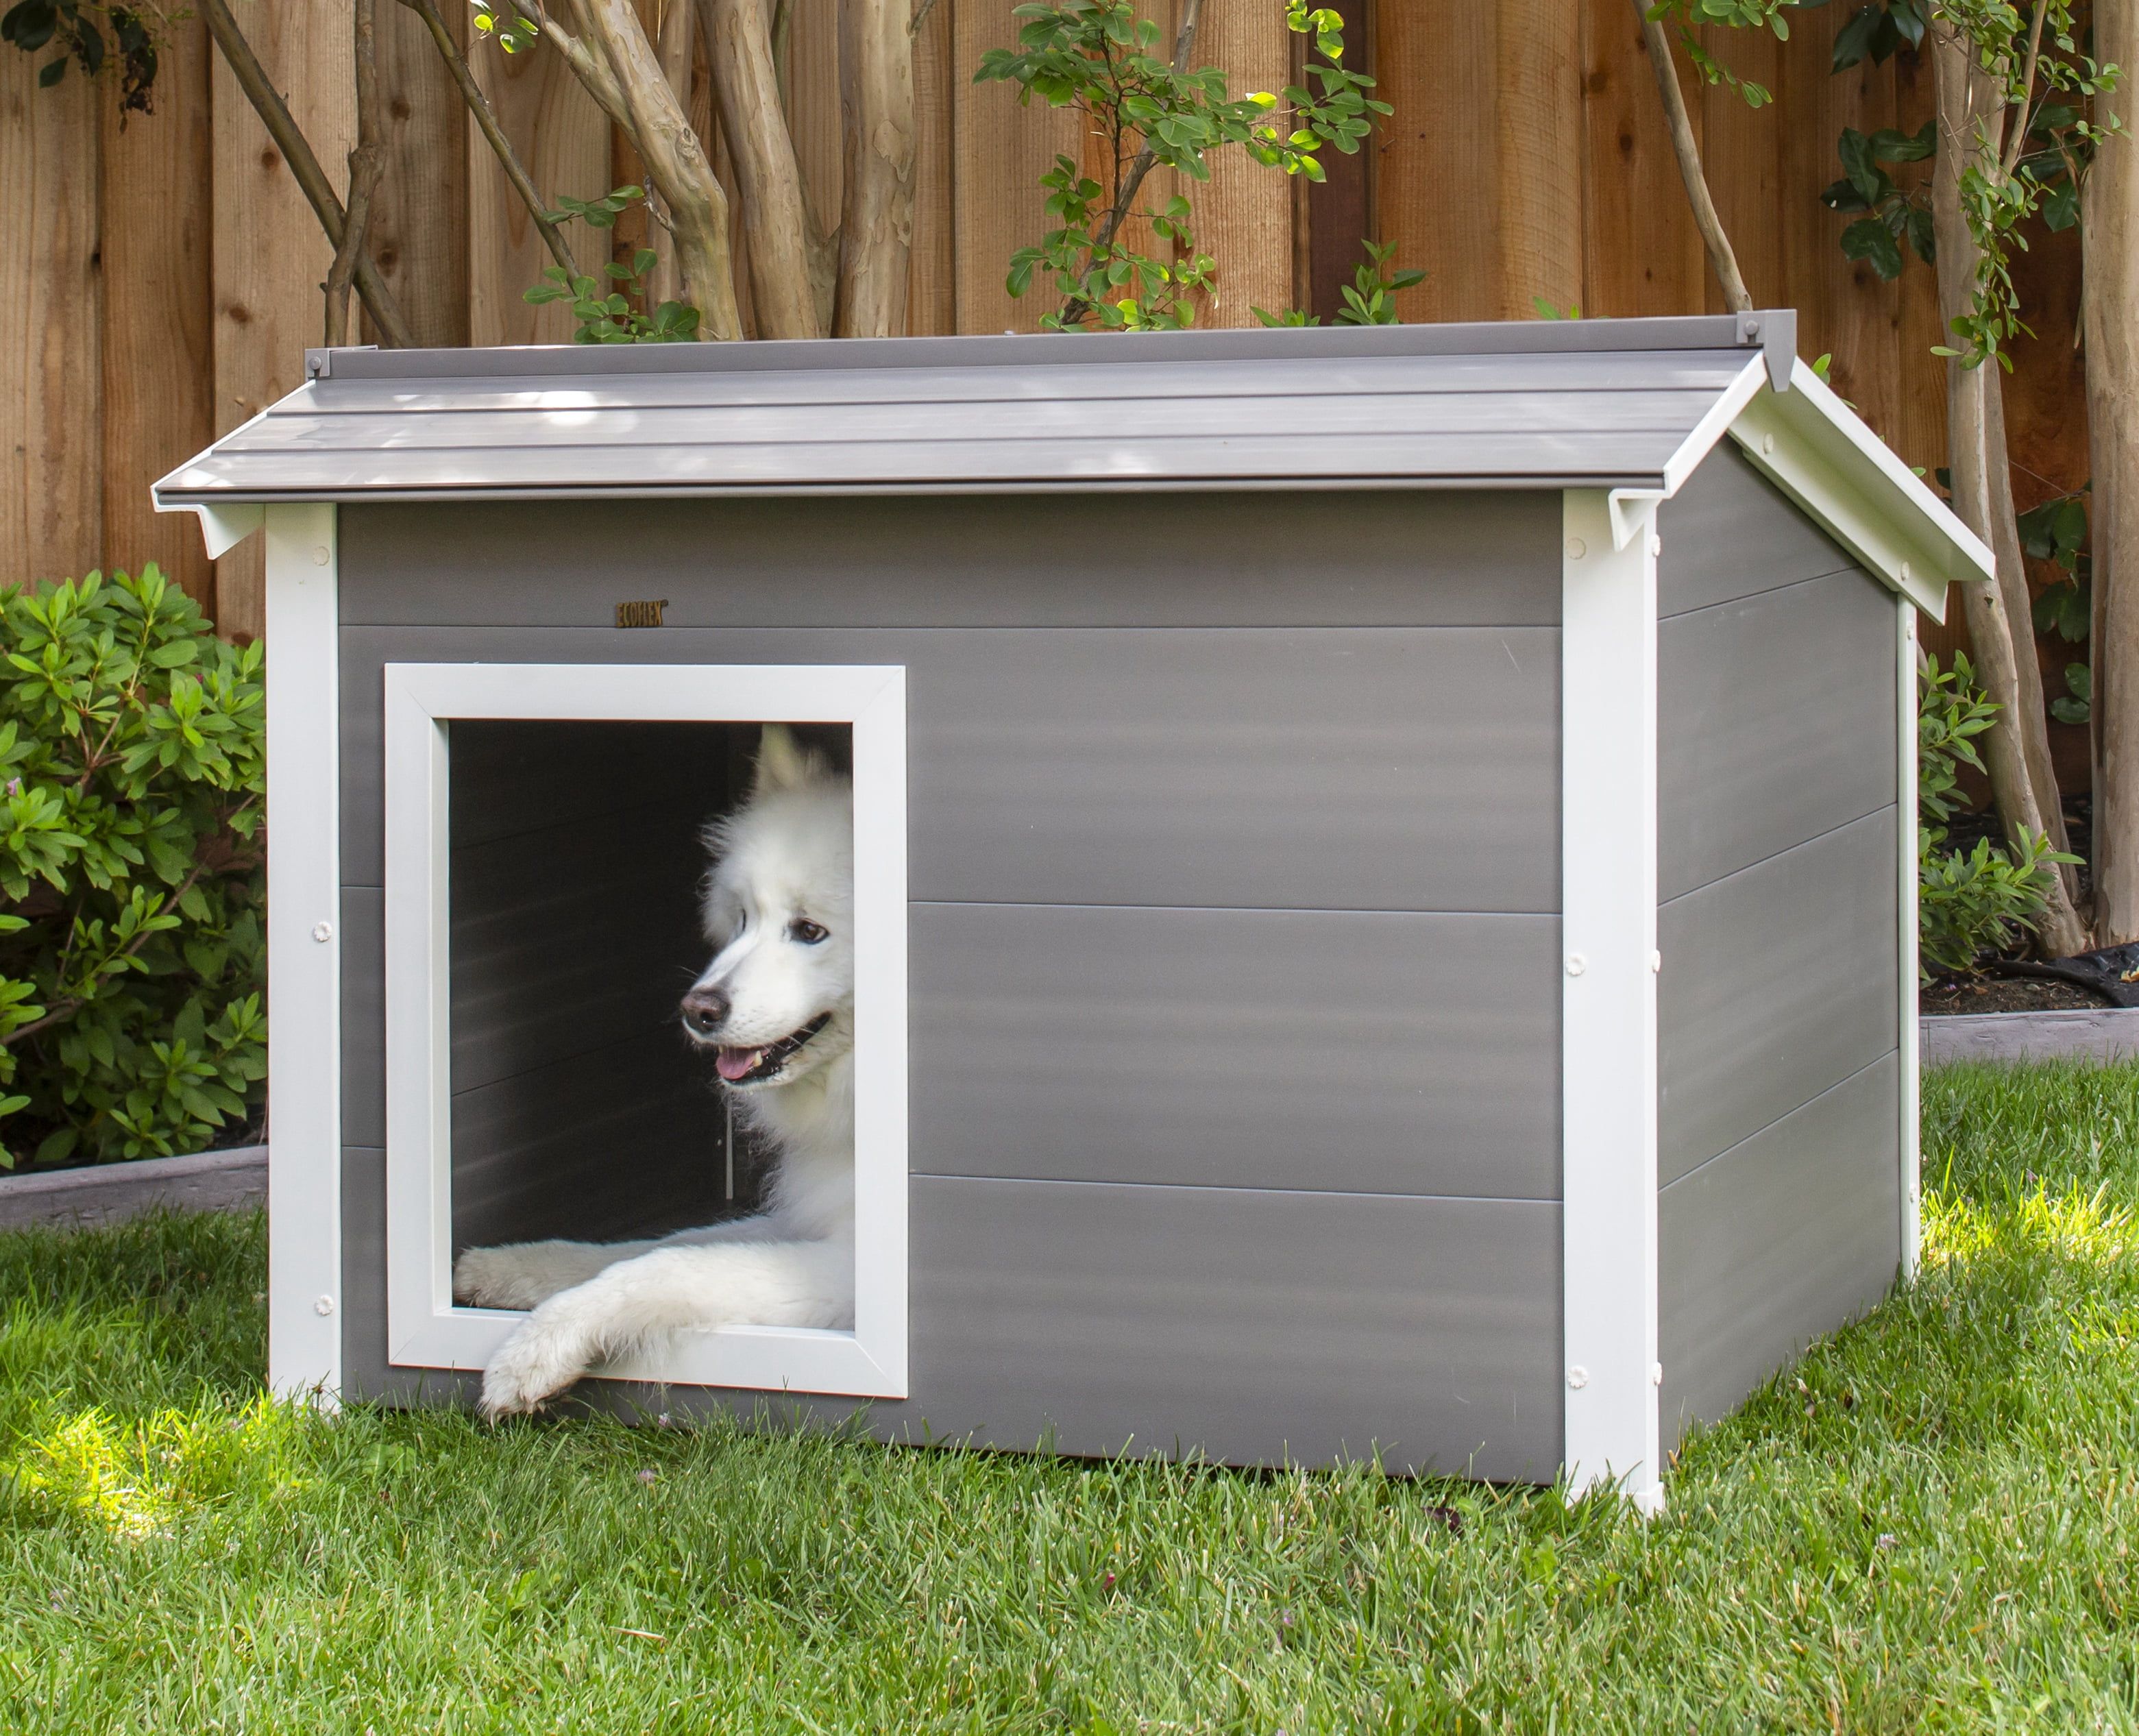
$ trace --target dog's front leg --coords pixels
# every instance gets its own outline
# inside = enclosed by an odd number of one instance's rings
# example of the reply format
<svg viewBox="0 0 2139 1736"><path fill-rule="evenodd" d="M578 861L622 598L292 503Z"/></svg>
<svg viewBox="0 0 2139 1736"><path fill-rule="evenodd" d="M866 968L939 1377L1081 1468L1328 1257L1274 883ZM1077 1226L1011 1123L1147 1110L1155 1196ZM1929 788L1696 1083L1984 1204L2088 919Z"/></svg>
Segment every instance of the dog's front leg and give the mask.
<svg viewBox="0 0 2139 1736"><path fill-rule="evenodd" d="M507 1341L485 1371L481 1406L491 1418L533 1410L601 1362L663 1342L676 1333L740 1323L829 1328L852 1326L854 1254L851 1243L842 1240L667 1247L619 1264L541 1303Z"/></svg>

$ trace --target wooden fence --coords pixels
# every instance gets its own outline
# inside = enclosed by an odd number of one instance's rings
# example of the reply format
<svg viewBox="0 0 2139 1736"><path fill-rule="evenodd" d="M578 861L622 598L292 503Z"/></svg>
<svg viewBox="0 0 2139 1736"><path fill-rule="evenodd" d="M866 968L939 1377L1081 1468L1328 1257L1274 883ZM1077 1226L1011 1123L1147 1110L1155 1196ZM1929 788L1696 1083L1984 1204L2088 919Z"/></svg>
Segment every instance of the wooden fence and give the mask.
<svg viewBox="0 0 2139 1736"><path fill-rule="evenodd" d="M110 93L73 74L41 90L33 58L0 47L0 387L12 418L0 506L0 580L159 561L237 635L259 630L257 552L242 549L210 570L189 517L156 519L146 491L154 477L299 382L303 347L320 341L326 244L259 123L194 22L167 47L151 113L120 123ZM1395 110L1371 149L1314 188L1239 163L1196 193L1202 236L1224 271L1215 323L1251 324L1254 306L1333 308L1367 233L1397 242L1398 261L1430 273L1400 304L1410 320L1536 318L1538 300L1592 315L1683 313L1720 307L1676 174L1631 0L1379 0L1350 36ZM1833 11L1805 14L1789 44L1741 33L1716 46L1779 99L1757 113L1727 89L1699 91L1694 106L1718 200L1757 303L1796 306L1806 354L1832 353L1833 381L1909 462L1942 462L1943 394L1931 274L1916 266L1893 285L1844 258L1818 192L1839 174L1834 142L1843 125L1916 127L1931 114L1929 71L1910 57L1829 75ZM387 2L379 21L390 163L373 232L374 252L422 341L451 345L562 340L569 316L520 299L549 261L464 114L415 15ZM1045 304L1005 293L1007 256L1044 227L1037 178L1058 150L1079 149L1074 121L970 80L982 50L1013 40L1012 0L935 0L919 35L920 168L909 325L923 333L1032 330ZM2023 506L2085 479L2083 397L2072 337L2079 272L2070 235L2038 244L2019 274L2038 337L2020 345L2009 407ZM555 55L542 49L508 60L482 42L469 51L544 191L592 198L637 174L627 153ZM239 0L237 16L337 180L355 125L346 63L349 0ZM837 69L832 0L795 0L789 71L803 168L821 209L838 209ZM1280 0L1207 0L1199 59L1227 68L1236 90L1284 83L1295 61ZM711 115L702 65L694 100Z"/></svg>

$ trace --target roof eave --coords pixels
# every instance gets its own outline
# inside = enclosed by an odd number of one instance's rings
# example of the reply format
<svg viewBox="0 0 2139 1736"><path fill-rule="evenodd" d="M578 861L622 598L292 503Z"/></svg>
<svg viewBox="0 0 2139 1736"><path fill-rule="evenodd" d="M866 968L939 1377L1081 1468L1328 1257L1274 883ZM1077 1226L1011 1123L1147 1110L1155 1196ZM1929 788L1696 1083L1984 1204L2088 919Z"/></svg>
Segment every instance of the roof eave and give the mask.
<svg viewBox="0 0 2139 1736"><path fill-rule="evenodd" d="M1996 574L1993 553L1802 359L1793 369L1788 392L1754 392L1729 423L1728 432L1751 462L1869 570L1937 622L1944 620L1948 584L1990 581Z"/></svg>

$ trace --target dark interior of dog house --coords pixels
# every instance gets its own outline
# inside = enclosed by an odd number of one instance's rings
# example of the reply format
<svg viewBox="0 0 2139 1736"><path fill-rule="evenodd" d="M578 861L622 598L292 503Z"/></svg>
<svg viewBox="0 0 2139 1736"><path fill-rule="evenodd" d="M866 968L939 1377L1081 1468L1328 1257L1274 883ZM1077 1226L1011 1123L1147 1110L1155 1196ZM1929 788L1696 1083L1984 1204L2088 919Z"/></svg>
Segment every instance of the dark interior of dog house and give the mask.
<svg viewBox="0 0 2139 1736"><path fill-rule="evenodd" d="M756 723L463 719L448 725L452 1198L453 1249L552 1238L603 1241L662 1235L756 1210L766 1167L745 1128L733 1122L707 1059L692 1050L678 1024L678 1000L710 957L698 912L707 858L704 829L747 795L760 731ZM844 728L819 725L805 731L810 745L842 761L851 758Z"/></svg>

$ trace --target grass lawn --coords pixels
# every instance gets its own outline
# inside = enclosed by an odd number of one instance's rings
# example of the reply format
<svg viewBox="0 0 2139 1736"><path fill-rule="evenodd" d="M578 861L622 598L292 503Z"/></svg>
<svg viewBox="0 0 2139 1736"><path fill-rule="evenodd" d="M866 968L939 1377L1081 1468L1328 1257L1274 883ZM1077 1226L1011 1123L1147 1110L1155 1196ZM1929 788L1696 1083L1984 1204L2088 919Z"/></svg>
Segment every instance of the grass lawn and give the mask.
<svg viewBox="0 0 2139 1736"><path fill-rule="evenodd" d="M1569 1511L1549 1492L1394 1482L1369 1473L1259 1476L1172 1465L1083 1463L574 1420L488 1430L461 1416L357 1411L327 1422L261 1401L263 1259L257 1220L160 1220L110 1231L0 1238L0 1727L10 1731L1177 1731L2139 1729L2139 1069L1950 1070L1925 1089L1927 1262L1921 1283L1813 1354L1681 1457L1664 1519L1645 1525L1598 1499Z"/></svg>

